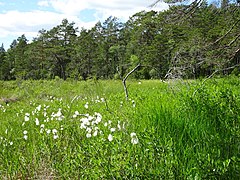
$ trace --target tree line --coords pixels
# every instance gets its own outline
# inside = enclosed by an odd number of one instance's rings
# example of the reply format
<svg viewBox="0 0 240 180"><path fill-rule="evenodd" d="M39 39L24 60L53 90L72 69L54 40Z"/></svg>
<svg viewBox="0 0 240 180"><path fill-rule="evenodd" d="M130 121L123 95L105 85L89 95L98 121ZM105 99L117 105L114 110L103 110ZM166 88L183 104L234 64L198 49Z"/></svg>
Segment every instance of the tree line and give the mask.
<svg viewBox="0 0 240 180"><path fill-rule="evenodd" d="M121 78L139 64L138 70L132 75L136 78L142 79L159 78L157 79L171 78L194 78L205 77L217 72L222 75L226 75L232 73L239 74L240 70L239 66L240 62L240 9L237 3L232 3L222 7L212 4L208 5L206 1L195 1L190 5L171 5L169 9L161 12L153 11L148 12L144 11L139 12L130 17L126 23L120 22L118 18L114 17L110 17L103 22L98 22L90 29L77 29L74 22L70 22L66 19L62 20L61 24L49 30L40 30L37 37L31 42L23 35L12 42L9 49L5 51L4 46L0 46L0 80L31 79L53 79L57 77L64 79L68 79L85 80L90 78L105 79Z"/></svg>

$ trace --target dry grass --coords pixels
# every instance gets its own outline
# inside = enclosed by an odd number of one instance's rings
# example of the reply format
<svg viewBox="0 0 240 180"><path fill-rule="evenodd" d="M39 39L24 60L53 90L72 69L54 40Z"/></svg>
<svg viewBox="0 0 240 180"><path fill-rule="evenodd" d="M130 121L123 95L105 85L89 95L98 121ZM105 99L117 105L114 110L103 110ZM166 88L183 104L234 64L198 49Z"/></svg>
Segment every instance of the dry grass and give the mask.
<svg viewBox="0 0 240 180"><path fill-rule="evenodd" d="M10 98L5 97L1 97L0 99L0 103L4 103L9 104L7 103L15 102L19 100L19 98L15 97L8 97Z"/></svg>

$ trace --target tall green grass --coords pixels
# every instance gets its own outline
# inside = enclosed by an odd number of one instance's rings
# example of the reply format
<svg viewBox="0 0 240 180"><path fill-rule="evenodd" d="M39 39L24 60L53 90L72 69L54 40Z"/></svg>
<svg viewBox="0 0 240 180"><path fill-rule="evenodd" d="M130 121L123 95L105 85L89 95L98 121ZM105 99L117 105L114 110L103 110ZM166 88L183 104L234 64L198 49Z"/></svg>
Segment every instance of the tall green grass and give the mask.
<svg viewBox="0 0 240 180"><path fill-rule="evenodd" d="M90 80L85 82L55 80L51 81L24 81L0 82L0 98L10 98L15 97L14 101L6 104L2 100L0 110L0 176L4 179L240 179L240 131L239 127L240 115L240 80L235 77L220 79L213 79L206 81L182 81L178 80L166 82L156 81L128 81L129 98L126 102L121 81L98 81Z"/></svg>

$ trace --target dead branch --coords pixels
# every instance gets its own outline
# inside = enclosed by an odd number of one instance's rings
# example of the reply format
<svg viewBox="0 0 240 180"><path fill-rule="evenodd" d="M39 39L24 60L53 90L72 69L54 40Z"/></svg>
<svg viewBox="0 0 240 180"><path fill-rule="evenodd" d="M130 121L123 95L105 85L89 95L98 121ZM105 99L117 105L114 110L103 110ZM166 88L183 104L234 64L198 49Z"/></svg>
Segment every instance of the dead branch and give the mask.
<svg viewBox="0 0 240 180"><path fill-rule="evenodd" d="M240 17L232 26L224 35L219 38L214 42L210 45L215 45L216 44L227 36L233 29L240 21Z"/></svg>
<svg viewBox="0 0 240 180"><path fill-rule="evenodd" d="M128 90L126 85L126 81L129 76L138 69L141 65L140 63L132 69L122 80L122 81L124 88L124 89L126 100L128 100Z"/></svg>
<svg viewBox="0 0 240 180"><path fill-rule="evenodd" d="M230 46L240 37L240 33L227 45Z"/></svg>

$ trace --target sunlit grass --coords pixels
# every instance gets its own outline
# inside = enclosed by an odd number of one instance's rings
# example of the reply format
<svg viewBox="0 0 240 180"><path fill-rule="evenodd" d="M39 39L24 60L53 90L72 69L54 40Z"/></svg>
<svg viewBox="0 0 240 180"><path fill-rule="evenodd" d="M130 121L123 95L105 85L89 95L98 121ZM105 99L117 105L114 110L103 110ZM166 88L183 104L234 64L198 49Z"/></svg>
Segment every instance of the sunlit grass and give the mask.
<svg viewBox="0 0 240 180"><path fill-rule="evenodd" d="M27 81L1 82L0 98L7 98L16 97L16 101L8 102L0 101L0 174L3 179L81 179L196 179L238 179L240 175L239 160L240 135L239 124L240 116L239 79L233 78L219 79L208 81L204 84L196 81L171 81L167 82L155 81L128 81L129 95L130 100L126 101L121 81L96 81L90 80L85 82L54 80L56 81Z"/></svg>

